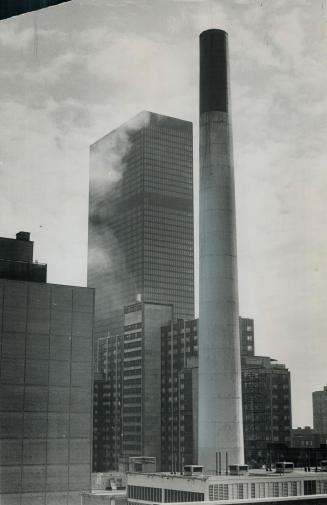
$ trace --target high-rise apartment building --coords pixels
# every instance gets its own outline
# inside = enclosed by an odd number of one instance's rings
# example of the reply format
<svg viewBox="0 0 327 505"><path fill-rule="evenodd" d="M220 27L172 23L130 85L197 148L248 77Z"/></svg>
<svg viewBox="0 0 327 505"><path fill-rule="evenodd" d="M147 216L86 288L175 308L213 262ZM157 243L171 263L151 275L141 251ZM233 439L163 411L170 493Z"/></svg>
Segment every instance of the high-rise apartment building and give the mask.
<svg viewBox="0 0 327 505"><path fill-rule="evenodd" d="M97 398L94 407L94 442L95 446L93 462L94 468L103 471L117 469L121 458L125 459L129 457L144 456L155 457L159 469L161 458L161 328L173 319L173 305L142 302L138 302L124 308L123 312L124 324L124 333L120 336L110 336L99 340L100 370L104 376L96 381L97 391Z"/></svg>
<svg viewBox="0 0 327 505"><path fill-rule="evenodd" d="M327 386L324 386L323 391L316 391L312 393L313 407L313 427L316 432L323 434L327 434Z"/></svg>
<svg viewBox="0 0 327 505"><path fill-rule="evenodd" d="M198 393L198 321L193 319L188 321L180 319L176 322L171 322L167 325L162 327L161 334L161 469L167 471L182 471L184 464L194 464L197 460L197 415Z"/></svg>
<svg viewBox="0 0 327 505"><path fill-rule="evenodd" d="M242 387L243 421L245 456L246 463L257 468L263 464L270 464L268 447L269 443L275 443L289 445L292 425L291 404L291 382L289 370L282 364L275 363L273 359L266 357L244 355L242 359Z"/></svg>
<svg viewBox="0 0 327 505"><path fill-rule="evenodd" d="M88 272L88 285L96 288L95 319L95 337L99 338L122 333L123 319L123 307L138 300L173 304L176 317L190 319L194 317L193 216L193 184L192 123L186 121L148 112L142 112L92 145L90 153L89 245Z"/></svg>
<svg viewBox="0 0 327 505"><path fill-rule="evenodd" d="M120 336L108 336L98 341L98 349L101 360L98 360L98 368L102 372L96 372L94 380L93 428L93 472L101 472L118 468L119 458L122 454L122 402L124 363L124 335ZM138 412L141 408L138 406Z"/></svg>
<svg viewBox="0 0 327 505"><path fill-rule="evenodd" d="M58 503L65 505L80 504L80 491L91 489L92 395L92 338L94 307L94 289L50 284L40 280L46 270L44 265L33 264L33 244L29 239L29 234L21 232L16 240L0 238L0 264L9 266L0 270L6 276L0 280L0 504L34 504L42 505Z"/></svg>
<svg viewBox="0 0 327 505"><path fill-rule="evenodd" d="M161 393L162 411L161 416L162 432L161 464L164 471L179 471L186 464L197 463L196 438L194 431L198 422L197 414L198 392L198 320L179 320L172 325L171 322L162 328L161 366L162 374L162 388ZM288 445L290 441L291 419L291 401L290 374L284 365L276 364L271 358L254 356L254 323L252 319L239 317L242 372L242 397L244 441L246 462L254 466L269 462L270 444Z"/></svg>

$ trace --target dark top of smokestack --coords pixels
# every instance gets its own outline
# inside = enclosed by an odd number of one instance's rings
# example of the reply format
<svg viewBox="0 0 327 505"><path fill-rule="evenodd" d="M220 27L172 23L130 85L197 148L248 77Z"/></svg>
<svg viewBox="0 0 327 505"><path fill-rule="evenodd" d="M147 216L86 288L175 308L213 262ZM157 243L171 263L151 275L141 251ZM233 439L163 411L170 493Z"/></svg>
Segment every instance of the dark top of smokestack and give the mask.
<svg viewBox="0 0 327 505"><path fill-rule="evenodd" d="M228 112L228 36L225 31L217 29L211 29L205 31L200 34L200 113L212 111L221 111Z"/></svg>

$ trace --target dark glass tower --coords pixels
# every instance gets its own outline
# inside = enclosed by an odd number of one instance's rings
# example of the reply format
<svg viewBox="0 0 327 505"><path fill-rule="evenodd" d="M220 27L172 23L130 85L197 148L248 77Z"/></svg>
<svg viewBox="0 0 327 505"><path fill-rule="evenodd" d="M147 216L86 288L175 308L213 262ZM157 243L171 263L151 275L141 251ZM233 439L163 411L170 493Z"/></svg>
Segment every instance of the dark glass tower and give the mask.
<svg viewBox="0 0 327 505"><path fill-rule="evenodd" d="M192 123L144 111L92 145L90 156L89 250L88 271L88 285L96 288L95 337L103 337L109 334L122 334L122 325L123 307L138 300L173 304L175 317L189 319L194 318L194 264L193 241L193 178Z"/></svg>

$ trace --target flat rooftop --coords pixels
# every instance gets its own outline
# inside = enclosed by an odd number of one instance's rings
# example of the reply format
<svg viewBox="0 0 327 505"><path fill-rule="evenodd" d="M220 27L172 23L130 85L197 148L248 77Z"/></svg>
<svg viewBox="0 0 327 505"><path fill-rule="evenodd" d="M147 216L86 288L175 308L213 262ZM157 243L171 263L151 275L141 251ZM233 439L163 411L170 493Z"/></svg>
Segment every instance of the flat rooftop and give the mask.
<svg viewBox="0 0 327 505"><path fill-rule="evenodd" d="M259 478L271 479L290 478L306 478L312 480L316 479L327 478L327 471L315 471L313 466L310 472L305 472L302 468L295 469L291 472L279 473L274 470L270 471L266 471L265 469L259 469L249 470L249 473L238 475L227 475L223 473L221 475L209 474L187 474L166 472L146 473L128 472L132 476L139 475L143 477L155 477L171 479L188 479L192 478L204 481L210 480L215 481L238 480L254 479Z"/></svg>

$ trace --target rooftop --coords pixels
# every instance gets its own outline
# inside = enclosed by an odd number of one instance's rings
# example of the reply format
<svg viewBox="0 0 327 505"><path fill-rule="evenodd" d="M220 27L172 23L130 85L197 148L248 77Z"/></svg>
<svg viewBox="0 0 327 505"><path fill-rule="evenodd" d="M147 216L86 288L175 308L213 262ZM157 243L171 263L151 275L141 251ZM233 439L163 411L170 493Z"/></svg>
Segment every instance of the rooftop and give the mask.
<svg viewBox="0 0 327 505"><path fill-rule="evenodd" d="M294 471L287 473L278 473L274 470L270 472L263 469L250 470L247 474L237 475L229 475L223 474L219 475L211 474L191 474L185 475L181 473L160 472L152 473L145 473L129 472L129 475L133 476L137 475L148 478L157 477L164 479L181 479L185 480L194 479L205 481L207 480L216 482L218 481L235 480L239 481L249 479L253 480L265 478L266 479L279 480L282 478L288 479L295 478L313 480L320 480L322 477L327 478L327 472L318 470L316 473L314 466L312 467L310 472L306 472L302 469L294 469Z"/></svg>

